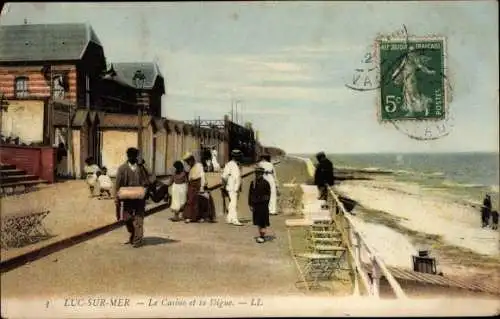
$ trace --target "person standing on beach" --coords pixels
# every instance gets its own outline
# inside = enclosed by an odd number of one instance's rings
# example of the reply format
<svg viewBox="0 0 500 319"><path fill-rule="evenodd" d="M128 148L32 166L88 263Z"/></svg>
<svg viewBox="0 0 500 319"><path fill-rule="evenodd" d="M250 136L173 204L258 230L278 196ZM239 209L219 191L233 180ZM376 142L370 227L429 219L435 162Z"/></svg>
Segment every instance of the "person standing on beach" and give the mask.
<svg viewBox="0 0 500 319"><path fill-rule="evenodd" d="M271 162L271 157L268 153L261 156L261 160L258 165L264 169L264 179L269 183L271 191L269 203L269 215L277 215L277 179L275 171L274 166Z"/></svg>
<svg viewBox="0 0 500 319"><path fill-rule="evenodd" d="M242 225L238 219L237 204L238 200L238 196L241 190L241 174L239 165L242 155L241 151L234 149L231 153L231 159L225 166L221 177L223 186L227 192L229 198L228 213L225 221L229 224L240 226Z"/></svg>
<svg viewBox="0 0 500 319"><path fill-rule="evenodd" d="M252 212L253 220L253 224L258 227L259 237L256 238L257 243L264 243L265 241L266 228L270 226L269 211L269 203L271 196L271 185L264 177L266 170L262 167L258 166L255 170L256 180L251 182L248 198L248 204Z"/></svg>
<svg viewBox="0 0 500 319"><path fill-rule="evenodd" d="M318 189L320 195L318 199L326 201L328 193L328 187L334 185L334 176L333 165L331 161L327 158L324 152L321 152L316 155L316 157L318 164L315 171L314 182Z"/></svg>
<svg viewBox="0 0 500 319"><path fill-rule="evenodd" d="M481 214L482 226L483 228L488 226L492 208L491 199L489 194L486 194L485 198L484 198L482 207L481 208Z"/></svg>
<svg viewBox="0 0 500 319"><path fill-rule="evenodd" d="M121 187L136 187L141 186L146 188L149 183L149 177L147 171L138 162L139 150L133 147L126 150L127 157L127 161L118 168L116 176L115 189L116 194L118 194ZM115 203L117 206L117 211L119 211L120 201L123 201L123 213L127 216L126 223L126 227L130 235L129 241L125 244L131 243L135 249L141 246L144 232L143 228L146 200L144 199L127 199L121 200L115 195Z"/></svg>

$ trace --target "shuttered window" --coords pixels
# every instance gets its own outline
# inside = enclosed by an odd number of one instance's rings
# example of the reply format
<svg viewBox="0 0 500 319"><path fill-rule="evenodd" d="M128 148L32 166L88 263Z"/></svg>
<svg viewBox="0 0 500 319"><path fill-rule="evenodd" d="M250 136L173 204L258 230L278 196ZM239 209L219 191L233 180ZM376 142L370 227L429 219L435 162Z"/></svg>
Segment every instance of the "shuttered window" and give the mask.
<svg viewBox="0 0 500 319"><path fill-rule="evenodd" d="M24 77L17 77L15 80L15 96L18 98L24 98L29 96L28 85L28 78L23 76Z"/></svg>

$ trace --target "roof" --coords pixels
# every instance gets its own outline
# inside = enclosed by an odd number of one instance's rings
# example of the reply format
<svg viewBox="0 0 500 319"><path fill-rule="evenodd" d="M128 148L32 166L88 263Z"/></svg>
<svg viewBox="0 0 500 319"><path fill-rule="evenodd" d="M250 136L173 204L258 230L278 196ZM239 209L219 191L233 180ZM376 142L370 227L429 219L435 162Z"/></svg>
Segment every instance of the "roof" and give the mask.
<svg viewBox="0 0 500 319"><path fill-rule="evenodd" d="M101 127L106 128L137 128L138 126L138 119L137 115L115 114L104 114L104 115L100 124Z"/></svg>
<svg viewBox="0 0 500 319"><path fill-rule="evenodd" d="M36 24L14 25L6 25L0 26L0 58L0 62L33 61L77 60L81 60L86 49L90 42L102 47L101 43L91 26L87 24L79 23L68 23L66 24Z"/></svg>
<svg viewBox="0 0 500 319"><path fill-rule="evenodd" d="M155 84L157 79L160 77L163 94L165 90L164 87L164 79L161 73L157 64L150 62L142 62L144 63L136 62L125 63L112 63L112 69L116 72L116 76L112 78L119 82L135 88L133 80L134 75L137 70L140 70L144 73L145 77L144 89L152 89Z"/></svg>
<svg viewBox="0 0 500 319"><path fill-rule="evenodd" d="M87 110L83 109L78 109L80 110L77 110L73 119L73 124L71 124L75 127L80 127L84 125L86 120L89 116L89 112Z"/></svg>

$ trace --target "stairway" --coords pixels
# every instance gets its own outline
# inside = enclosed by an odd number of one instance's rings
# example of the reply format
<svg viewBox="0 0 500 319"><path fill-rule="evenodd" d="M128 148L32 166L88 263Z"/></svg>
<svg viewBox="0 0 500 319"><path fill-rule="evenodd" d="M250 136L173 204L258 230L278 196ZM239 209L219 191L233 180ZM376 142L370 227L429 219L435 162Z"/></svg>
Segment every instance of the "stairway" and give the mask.
<svg viewBox="0 0 500 319"><path fill-rule="evenodd" d="M13 193L17 190L25 190L27 189L43 183L47 183L47 181L39 179L38 176L27 174L24 170L18 169L15 165L3 163L0 163L0 194L4 195Z"/></svg>

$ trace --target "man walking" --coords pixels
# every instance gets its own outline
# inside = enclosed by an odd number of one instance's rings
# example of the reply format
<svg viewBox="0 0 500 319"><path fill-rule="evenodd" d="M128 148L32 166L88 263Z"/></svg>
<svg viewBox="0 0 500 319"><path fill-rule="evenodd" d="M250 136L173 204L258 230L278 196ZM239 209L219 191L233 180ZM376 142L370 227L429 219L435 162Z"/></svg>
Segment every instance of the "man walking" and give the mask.
<svg viewBox="0 0 500 319"><path fill-rule="evenodd" d="M144 216L146 203L145 198L125 199L121 199L117 195L115 201L118 211L120 210L119 206L123 203L123 214L125 217L126 223L126 227L130 235L128 243L132 244L136 248L142 246ZM139 151L135 148L129 148L126 153L127 155L127 162L121 165L118 169L116 176L115 188L116 194L119 194L120 189L123 187L147 187L149 181L147 172L143 166L138 164L138 157Z"/></svg>
<svg viewBox="0 0 500 319"><path fill-rule="evenodd" d="M270 184L270 188L269 213L271 215L277 215L277 179L275 170L274 166L271 162L271 156L267 154L261 156L261 160L258 164L258 166L264 169L264 179Z"/></svg>
<svg viewBox="0 0 500 319"><path fill-rule="evenodd" d="M316 156L318 164L315 171L314 182L318 189L320 195L318 199L325 201L327 200L328 191L328 187L334 185L334 178L333 165L331 161L327 158L324 152L319 152Z"/></svg>
<svg viewBox="0 0 500 319"><path fill-rule="evenodd" d="M228 194L229 198L228 213L226 218L226 222L233 225L242 226L238 219L237 206L238 198L241 188L241 174L239 164L242 154L240 150L234 149L231 153L231 159L225 166L222 175L222 183Z"/></svg>

